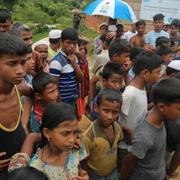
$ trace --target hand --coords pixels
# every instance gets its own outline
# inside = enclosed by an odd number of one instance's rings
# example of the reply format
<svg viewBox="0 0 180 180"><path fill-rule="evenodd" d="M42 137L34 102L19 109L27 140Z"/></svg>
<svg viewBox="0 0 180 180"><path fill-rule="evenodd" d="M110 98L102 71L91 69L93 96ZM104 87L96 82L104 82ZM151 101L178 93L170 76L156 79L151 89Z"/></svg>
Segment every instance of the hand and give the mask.
<svg viewBox="0 0 180 180"><path fill-rule="evenodd" d="M81 169L80 168L79 175L79 176L74 177L73 180L89 180L89 176L88 176L87 172Z"/></svg>
<svg viewBox="0 0 180 180"><path fill-rule="evenodd" d="M75 54L70 54L72 55L68 55L68 59L70 62L72 67L75 67L73 66L77 65L77 58Z"/></svg>
<svg viewBox="0 0 180 180"><path fill-rule="evenodd" d="M0 171L1 171L8 166L11 159L2 159L4 160L0 160ZM2 157L6 155L6 152L0 152L0 157Z"/></svg>
<svg viewBox="0 0 180 180"><path fill-rule="evenodd" d="M82 148L82 146L81 139L77 137L74 144L74 148L78 150Z"/></svg>
<svg viewBox="0 0 180 180"><path fill-rule="evenodd" d="M128 70L132 67L132 63L129 59L129 61L125 62L123 65L125 72L130 71Z"/></svg>
<svg viewBox="0 0 180 180"><path fill-rule="evenodd" d="M117 33L115 32L108 32L106 36L106 37L108 40L116 37Z"/></svg>

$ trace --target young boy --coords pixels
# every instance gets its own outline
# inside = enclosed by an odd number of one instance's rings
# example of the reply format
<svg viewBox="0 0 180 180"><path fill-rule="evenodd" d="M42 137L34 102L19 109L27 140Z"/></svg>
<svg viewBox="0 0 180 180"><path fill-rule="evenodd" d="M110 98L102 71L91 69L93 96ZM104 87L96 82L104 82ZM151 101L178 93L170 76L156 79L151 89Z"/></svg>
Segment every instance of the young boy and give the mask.
<svg viewBox="0 0 180 180"><path fill-rule="evenodd" d="M59 91L63 102L67 102L73 106L75 111L77 112L77 107L76 102L78 95L78 90L77 83L83 81L83 75L77 63L78 63L77 57L75 55L76 45L77 47L78 34L76 30L71 28L66 28L68 29L63 30L61 36L62 43L62 48L60 52L54 57L50 64L50 73L58 80L59 84Z"/></svg>
<svg viewBox="0 0 180 180"><path fill-rule="evenodd" d="M156 50L155 45L156 39L161 36L165 36L165 37L169 38L169 34L166 32L162 30L164 22L164 15L162 14L156 14L153 18L153 20L154 30L151 31L147 33L146 37L145 38L145 49L149 50L150 51L154 51Z"/></svg>
<svg viewBox="0 0 180 180"><path fill-rule="evenodd" d="M166 177L165 162L164 158L165 154L166 144L166 133L164 123L167 119L171 121L175 120L180 118L180 80L173 78L168 79L164 79L159 82L154 88L153 93L153 98L154 106L153 108L144 119L138 126L135 131L133 136L132 145L132 149L124 159L121 171L121 180L162 180Z"/></svg>
<svg viewBox="0 0 180 180"><path fill-rule="evenodd" d="M40 132L41 122L41 120L44 109L48 103L53 102L57 102L58 100L59 95L58 91L58 87L56 79L47 73L43 72L40 72L33 78L32 83L34 94L34 101L32 105L27 109L23 112L27 115L25 117L23 114L23 119L24 125L27 129L28 123L29 120L30 122L30 131L35 132Z"/></svg>
<svg viewBox="0 0 180 180"><path fill-rule="evenodd" d="M12 21L12 15L9 10L5 9L0 9L0 32L8 32L9 31L11 26L13 22Z"/></svg>
<svg viewBox="0 0 180 180"><path fill-rule="evenodd" d="M122 89L123 79L123 69L121 65L115 62L108 62L103 68L102 72L100 73L101 77L102 84L102 88L109 88L114 89L120 91L121 87ZM97 117L98 115L96 111L95 113L94 107L93 110L91 113L91 118L95 120ZM97 101L97 96L96 96L93 101L93 107L96 105Z"/></svg>
<svg viewBox="0 0 180 180"><path fill-rule="evenodd" d="M53 30L52 29L49 33L49 41L50 45L48 47L48 60L51 61L59 51L60 49L60 47L61 43L60 45L61 35L62 31L57 29Z"/></svg>
<svg viewBox="0 0 180 180"><path fill-rule="evenodd" d="M172 61L173 57L173 52L174 54L173 50L169 47L164 47L162 46L157 52L157 54L161 56L163 61L163 65L162 66L160 75L161 77L165 75L166 69L168 64Z"/></svg>
<svg viewBox="0 0 180 180"><path fill-rule="evenodd" d="M123 93L123 102L121 110L121 115L119 121L124 127L133 133L136 127L139 123L145 119L147 112L148 108L147 93L145 89L147 83L152 85L158 81L160 77L160 74L162 61L160 56L152 53L146 52L144 52L136 57L134 63L133 70L135 74L135 76L130 83L125 89ZM120 144L118 163L119 161L120 167L124 157L127 153L131 149L130 142L122 142Z"/></svg>
<svg viewBox="0 0 180 180"><path fill-rule="evenodd" d="M130 44L132 48L137 46L140 47L144 47L144 35L146 26L146 22L143 20L139 20L141 21L136 22L135 27L136 25L137 34L133 36L130 40Z"/></svg>
<svg viewBox="0 0 180 180"><path fill-rule="evenodd" d="M4 34L0 34L0 65L1 69L0 74L0 143L0 171L4 170L8 165L11 156L19 151L24 140L25 134L21 122L22 107L20 95L16 86L21 83L24 78L25 74L26 66L26 55L28 52L28 48L23 41L16 37L6 33L2 33Z"/></svg>
<svg viewBox="0 0 180 180"><path fill-rule="evenodd" d="M119 116L119 111L121 107L122 99L120 92L116 90L110 89L101 90L97 97L97 103L96 110L99 114L97 120L95 120L85 133L83 137L83 142L85 145L86 150L88 154L87 165L88 174L91 179L96 180L101 179L118 180L118 174L116 169L117 151L117 146L118 142L122 139L122 132L121 128L116 121Z"/></svg>
<svg viewBox="0 0 180 180"><path fill-rule="evenodd" d="M156 50L158 51L160 48L165 47L170 47L171 46L170 39L166 37L162 36L161 36L157 38L156 41Z"/></svg>
<svg viewBox="0 0 180 180"><path fill-rule="evenodd" d="M178 33L180 30L180 19L175 19L171 22L170 27L170 35L171 45L173 49L175 52L179 50L180 48L180 35L178 35Z"/></svg>

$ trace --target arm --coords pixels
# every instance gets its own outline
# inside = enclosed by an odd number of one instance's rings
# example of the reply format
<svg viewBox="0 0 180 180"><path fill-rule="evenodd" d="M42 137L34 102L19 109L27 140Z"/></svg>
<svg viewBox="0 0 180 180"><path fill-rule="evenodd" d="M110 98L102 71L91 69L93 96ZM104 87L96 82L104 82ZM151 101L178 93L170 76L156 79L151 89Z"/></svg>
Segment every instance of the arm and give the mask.
<svg viewBox="0 0 180 180"><path fill-rule="evenodd" d="M134 168L136 162L136 158L132 153L128 153L126 157L124 158L121 169L121 180L127 180L130 175L132 172Z"/></svg>
<svg viewBox="0 0 180 180"><path fill-rule="evenodd" d="M89 93L91 106L92 106L95 95L95 88L96 90L95 86L96 88L96 84L99 80L99 77L96 75L92 76L92 77L90 81L90 86ZM92 111L92 107L90 107L91 109Z"/></svg>
<svg viewBox="0 0 180 180"><path fill-rule="evenodd" d="M25 99L23 105L23 112L21 120L22 122L23 127L25 130L28 135L28 130L27 129L30 115L33 102L32 103L33 100L29 97L25 97Z"/></svg>
<svg viewBox="0 0 180 180"><path fill-rule="evenodd" d="M170 177L178 167L180 164L180 155L175 152L173 155L173 157L172 157L169 169L167 172L167 173Z"/></svg>
<svg viewBox="0 0 180 180"><path fill-rule="evenodd" d="M26 138L21 148L21 151L19 152L23 153L27 153L31 158L31 156L33 152L33 150L35 146L35 144L41 141L41 134L39 133L30 133Z"/></svg>
<svg viewBox="0 0 180 180"><path fill-rule="evenodd" d="M130 45L133 49L135 45L135 37L132 37L130 40Z"/></svg>
<svg viewBox="0 0 180 180"><path fill-rule="evenodd" d="M77 57L73 54L68 56L68 60L70 61L72 67L74 68L75 72L78 82L83 82L84 76L82 72L77 63Z"/></svg>

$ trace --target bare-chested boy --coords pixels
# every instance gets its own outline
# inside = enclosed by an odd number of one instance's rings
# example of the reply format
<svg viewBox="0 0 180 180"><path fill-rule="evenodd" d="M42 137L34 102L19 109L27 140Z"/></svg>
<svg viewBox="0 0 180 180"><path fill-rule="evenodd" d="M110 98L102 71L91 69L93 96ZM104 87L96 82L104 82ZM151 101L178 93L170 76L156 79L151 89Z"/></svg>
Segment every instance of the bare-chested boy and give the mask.
<svg viewBox="0 0 180 180"><path fill-rule="evenodd" d="M26 67L26 55L28 52L28 48L22 40L15 36L11 35L7 33L0 33L0 68L1 66L0 75L0 175L7 167L11 156L19 151L24 141L25 135L21 122L22 106L21 102L20 93L17 88L16 85L20 84L24 78L25 74Z"/></svg>

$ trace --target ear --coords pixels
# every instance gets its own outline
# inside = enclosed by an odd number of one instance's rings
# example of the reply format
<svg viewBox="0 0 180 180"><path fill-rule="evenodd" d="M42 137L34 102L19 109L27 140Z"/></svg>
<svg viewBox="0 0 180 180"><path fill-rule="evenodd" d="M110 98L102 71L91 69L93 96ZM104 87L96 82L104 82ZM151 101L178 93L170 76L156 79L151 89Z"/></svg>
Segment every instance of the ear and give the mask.
<svg viewBox="0 0 180 180"><path fill-rule="evenodd" d="M51 138L51 130L50 130L47 128L43 128L42 133L43 131L43 135L47 138L48 142Z"/></svg>
<svg viewBox="0 0 180 180"><path fill-rule="evenodd" d="M118 62L118 54L114 54L111 59L113 62Z"/></svg>
<svg viewBox="0 0 180 180"><path fill-rule="evenodd" d="M141 74L145 80L146 79L149 77L150 72L146 69L144 69L141 73Z"/></svg>
<svg viewBox="0 0 180 180"><path fill-rule="evenodd" d="M159 111L162 112L163 112L166 105L163 103L158 103L156 106Z"/></svg>
<svg viewBox="0 0 180 180"><path fill-rule="evenodd" d="M103 78L102 79L102 84L104 88L106 85L107 80Z"/></svg>

